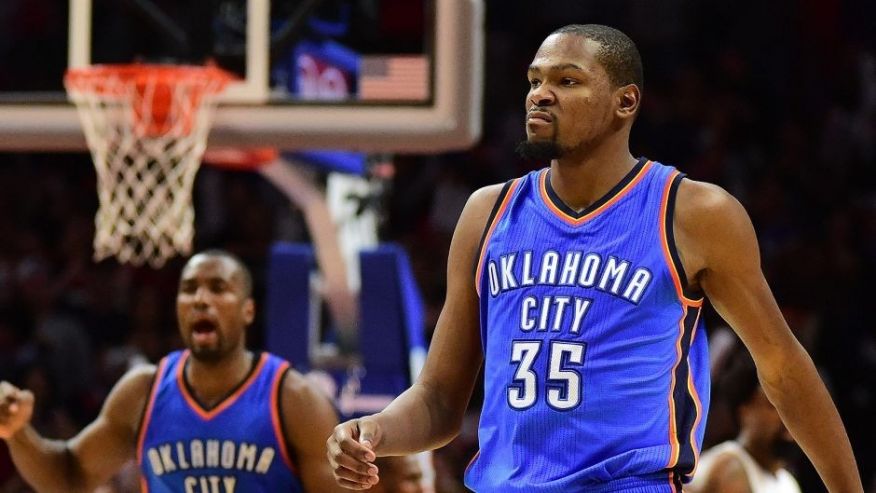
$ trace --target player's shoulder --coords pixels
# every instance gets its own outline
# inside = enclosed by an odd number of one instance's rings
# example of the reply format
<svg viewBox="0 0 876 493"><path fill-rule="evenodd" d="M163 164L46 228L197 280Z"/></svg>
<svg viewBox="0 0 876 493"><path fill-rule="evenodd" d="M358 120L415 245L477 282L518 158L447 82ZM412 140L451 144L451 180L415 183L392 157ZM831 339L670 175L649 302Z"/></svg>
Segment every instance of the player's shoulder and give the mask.
<svg viewBox="0 0 876 493"><path fill-rule="evenodd" d="M157 366L150 364L139 364L129 370L121 377L112 390L109 396L109 400L116 403L123 408L127 408L131 405L134 410L143 402L147 399L154 384L157 374Z"/></svg>
<svg viewBox="0 0 876 493"><path fill-rule="evenodd" d="M498 200L501 194L506 190L508 182L489 185L479 188L472 193L468 201L470 206L482 210L486 209L488 213Z"/></svg>
<svg viewBox="0 0 876 493"><path fill-rule="evenodd" d="M451 267L455 265L466 266L470 264L469 260L475 256L479 242L492 219L498 211L503 195L509 194L509 187L507 183L500 183L479 188L471 194L459 217L451 246L450 257L461 259L459 264L451 263Z"/></svg>
<svg viewBox="0 0 876 493"><path fill-rule="evenodd" d="M723 188L714 184L685 178L679 182L675 205L675 214L676 222L683 226L687 225L699 228L711 225L717 225L737 217L748 217L741 203L733 195Z"/></svg>
<svg viewBox="0 0 876 493"><path fill-rule="evenodd" d="M282 411L288 417L292 417L294 421L306 416L313 416L320 415L331 416L337 421L337 415L330 398L326 393L324 389L320 388L317 382L293 368L289 367L284 372L282 376L282 384L279 391Z"/></svg>
<svg viewBox="0 0 876 493"><path fill-rule="evenodd" d="M314 380L307 377L293 367L289 366L283 372L280 376L282 393L284 400L293 400L297 402L308 401L315 399L323 399L324 393L318 386Z"/></svg>
<svg viewBox="0 0 876 493"><path fill-rule="evenodd" d="M748 486L748 481L747 472L742 458L731 450L725 449L715 454L708 472L709 478L714 485L722 485L726 491L746 491Z"/></svg>
<svg viewBox="0 0 876 493"><path fill-rule="evenodd" d="M463 221L467 218L479 223L484 219L492 215L500 205L502 201L508 194L512 193L512 186L521 179L514 179L506 182L489 185L480 188L474 191L470 196L463 211Z"/></svg>
<svg viewBox="0 0 876 493"><path fill-rule="evenodd" d="M677 198L677 207L683 207L700 213L715 212L739 202L733 196L733 195L719 185L702 181L698 181L685 177L679 184Z"/></svg>
<svg viewBox="0 0 876 493"><path fill-rule="evenodd" d="M147 393L157 375L157 366L152 364L138 364L130 369L122 376L117 385L118 388L130 388L133 390L141 390L145 389Z"/></svg>
<svg viewBox="0 0 876 493"><path fill-rule="evenodd" d="M155 365L147 364L140 364L127 371L119 380L113 388L107 398L102 413L108 420L134 430L138 425L144 408L147 402L157 374L157 369Z"/></svg>
<svg viewBox="0 0 876 493"><path fill-rule="evenodd" d="M476 190L470 195L462 211L457 227L457 231L465 233L466 236L479 237L480 232L498 202L503 191L508 193L504 183L500 183L483 187Z"/></svg>
<svg viewBox="0 0 876 493"><path fill-rule="evenodd" d="M546 168L541 168L529 172L521 176L516 177L503 182L489 185L480 188L474 191L470 196L467 206L471 206L476 208L481 211L485 210L489 212L498 207L504 198L516 192L517 189L525 188L527 184L537 181Z"/></svg>

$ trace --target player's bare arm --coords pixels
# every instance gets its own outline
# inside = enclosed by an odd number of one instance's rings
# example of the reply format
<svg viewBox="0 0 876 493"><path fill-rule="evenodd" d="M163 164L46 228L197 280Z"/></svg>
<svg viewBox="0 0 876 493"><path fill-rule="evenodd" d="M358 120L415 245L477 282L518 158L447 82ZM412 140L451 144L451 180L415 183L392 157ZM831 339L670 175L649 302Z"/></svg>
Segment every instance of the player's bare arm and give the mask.
<svg viewBox="0 0 876 493"><path fill-rule="evenodd" d="M684 179L679 188L674 222L677 246L691 286L703 290L718 312L732 327L752 354L764 391L775 406L792 435L810 459L830 492L863 492L851 447L839 415L809 356L796 339L784 319L761 270L757 239L749 217L739 202L720 187Z"/></svg>
<svg viewBox="0 0 876 493"><path fill-rule="evenodd" d="M327 398L314 384L296 371L288 370L284 378L281 392L284 432L287 442L291 448L292 458L296 463L305 491L330 493L342 490L335 481L325 455L324 439L338 423L337 414Z"/></svg>
<svg viewBox="0 0 876 493"><path fill-rule="evenodd" d="M416 383L397 398L381 413L339 425L328 441L328 454L339 483L351 489L368 489L370 472L377 474L373 462L375 455L402 455L443 446L457 435L483 359L479 329L479 310L473 270L478 254L478 245L489 215L501 190L501 184L477 190L469 199L457 224L449 251L447 274L447 293L423 370ZM370 446L362 445L365 440Z"/></svg>
<svg viewBox="0 0 876 493"><path fill-rule="evenodd" d="M145 365L127 373L110 392L97 419L70 441L53 440L42 437L29 424L34 405L33 396L28 391L17 389L4 381L0 390L0 435L6 440L17 468L27 482L40 492L89 492L108 480L127 461L135 456L137 429L155 372L155 367Z"/></svg>

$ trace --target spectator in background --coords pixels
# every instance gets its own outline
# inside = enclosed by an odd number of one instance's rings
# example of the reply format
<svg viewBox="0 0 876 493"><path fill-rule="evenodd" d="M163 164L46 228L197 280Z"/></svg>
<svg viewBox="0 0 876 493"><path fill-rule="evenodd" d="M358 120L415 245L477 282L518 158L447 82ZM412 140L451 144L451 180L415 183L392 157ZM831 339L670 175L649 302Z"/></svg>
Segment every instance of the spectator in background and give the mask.
<svg viewBox="0 0 876 493"><path fill-rule="evenodd" d="M716 375L716 397L722 396L734 411L739 429L738 437L717 445L703 453L698 471L688 489L693 493L800 493L800 488L793 476L784 468L787 460L796 447L777 410L769 401L759 383L755 365L748 353L737 346L726 361L726 367Z"/></svg>
<svg viewBox="0 0 876 493"><path fill-rule="evenodd" d="M372 493L427 493L423 486L423 471L417 455L409 455L407 456L397 456L380 458L377 462L377 466L381 472L381 481L368 491Z"/></svg>

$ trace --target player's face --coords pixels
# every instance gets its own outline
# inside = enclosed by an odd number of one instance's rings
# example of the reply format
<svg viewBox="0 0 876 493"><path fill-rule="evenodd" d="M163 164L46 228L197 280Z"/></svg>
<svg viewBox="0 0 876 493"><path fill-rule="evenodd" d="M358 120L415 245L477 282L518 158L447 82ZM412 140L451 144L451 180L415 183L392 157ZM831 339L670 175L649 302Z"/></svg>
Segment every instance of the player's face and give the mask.
<svg viewBox="0 0 876 493"><path fill-rule="evenodd" d="M230 352L243 346L245 328L252 322L254 315L254 305L252 299L245 295L241 272L234 262L225 257L196 255L189 262L184 269L181 277L177 299L177 315L183 340L194 357L207 361L217 361Z"/></svg>
<svg viewBox="0 0 876 493"><path fill-rule="evenodd" d="M527 142L532 143L553 142L565 154L582 148L600 137L612 124L613 106L612 101L614 89L604 68L597 60L596 55L599 46L597 42L572 34L554 34L545 39L535 56L527 73L530 88L525 101Z"/></svg>

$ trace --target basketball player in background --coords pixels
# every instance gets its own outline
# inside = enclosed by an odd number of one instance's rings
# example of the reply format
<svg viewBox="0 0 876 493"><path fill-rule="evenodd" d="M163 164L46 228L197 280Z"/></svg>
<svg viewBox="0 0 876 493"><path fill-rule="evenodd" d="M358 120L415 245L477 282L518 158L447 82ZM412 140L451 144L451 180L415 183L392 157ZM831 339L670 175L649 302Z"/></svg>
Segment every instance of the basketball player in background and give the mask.
<svg viewBox="0 0 876 493"><path fill-rule="evenodd" d="M794 449L794 443L775 408L767 398L759 384L755 364L747 353L738 350L733 352L725 367L716 375L716 394L720 394L727 402L734 413L739 429L737 438L714 446L702 455L697 473L689 488L692 493L800 493L800 488L793 476L784 468L787 457Z"/></svg>
<svg viewBox="0 0 876 493"><path fill-rule="evenodd" d="M423 485L423 470L416 455L406 455L404 456L390 456L377 458L376 465L380 472L380 481L372 489L372 493L427 493Z"/></svg>
<svg viewBox="0 0 876 493"><path fill-rule="evenodd" d="M812 362L785 323L761 271L756 236L746 212L734 198L717 186L686 179L674 168L630 154L628 135L641 104L643 81L640 57L631 39L615 29L596 25L572 25L557 30L544 40L528 70L530 89L525 101L527 140L519 146L522 154L551 164L548 168L473 193L461 215L450 247L446 298L424 368L417 382L380 413L342 423L327 440L328 455L338 483L350 489L367 489L379 479L374 458L442 447L457 435L482 362L485 388L479 428L479 452L465 473L466 486L481 493L679 492L694 472L708 411L709 373L701 311L705 295L746 344L756 362L763 390L832 493L859 493L863 491L844 426Z"/></svg>
<svg viewBox="0 0 876 493"><path fill-rule="evenodd" d="M39 492L93 491L135 456L141 469L143 490L153 492L237 493L286 491L323 493L338 490L325 459L324 439L338 420L330 402L307 380L274 355L250 352L245 348L246 330L255 315L250 272L236 256L224 251L212 250L194 255L183 268L177 296L177 313L180 331L188 349L171 353L156 366L142 366L128 372L111 391L98 418L69 442L44 439L28 424L34 408L33 394L4 382L0 386L0 435L7 443L20 474Z"/></svg>

